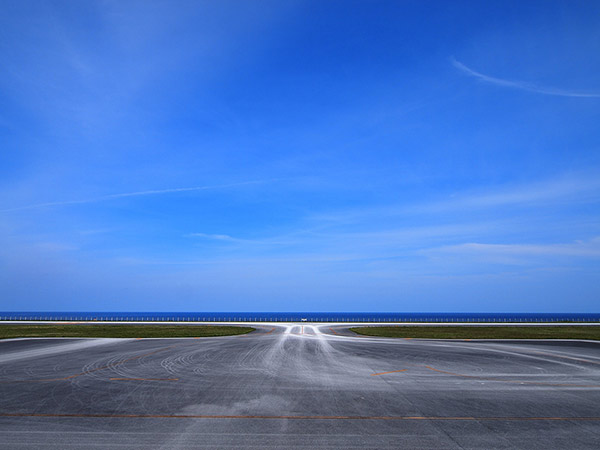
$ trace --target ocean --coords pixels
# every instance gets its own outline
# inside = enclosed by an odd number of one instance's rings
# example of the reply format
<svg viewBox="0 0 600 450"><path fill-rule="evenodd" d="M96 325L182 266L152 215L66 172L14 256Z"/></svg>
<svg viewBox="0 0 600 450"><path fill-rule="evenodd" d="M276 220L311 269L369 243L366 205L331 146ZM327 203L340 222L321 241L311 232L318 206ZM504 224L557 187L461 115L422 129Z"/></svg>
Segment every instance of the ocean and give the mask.
<svg viewBox="0 0 600 450"><path fill-rule="evenodd" d="M493 323L504 322L508 323L531 322L600 322L600 313L440 313L419 313L409 312L405 313L347 312L75 312L50 312L39 311L35 312L0 312L0 321L29 321L33 320L42 321L138 321L193 322L198 321L219 322L223 321L242 322L299 322L304 319L309 322L372 322L376 323L389 322L470 322Z"/></svg>

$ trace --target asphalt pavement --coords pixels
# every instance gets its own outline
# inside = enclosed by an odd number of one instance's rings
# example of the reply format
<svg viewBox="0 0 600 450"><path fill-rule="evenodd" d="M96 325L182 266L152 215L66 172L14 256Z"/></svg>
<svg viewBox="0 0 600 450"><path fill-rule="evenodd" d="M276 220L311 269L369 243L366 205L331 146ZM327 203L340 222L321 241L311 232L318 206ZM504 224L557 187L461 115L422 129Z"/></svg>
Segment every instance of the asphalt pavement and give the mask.
<svg viewBox="0 0 600 450"><path fill-rule="evenodd" d="M239 336L191 339L29 339L0 341L0 448L14 449L129 448L135 449L318 448L373 448L498 449L598 448L600 444L600 343L573 341L455 341L358 337L347 330L347 326L327 324L260 324L256 332Z"/></svg>

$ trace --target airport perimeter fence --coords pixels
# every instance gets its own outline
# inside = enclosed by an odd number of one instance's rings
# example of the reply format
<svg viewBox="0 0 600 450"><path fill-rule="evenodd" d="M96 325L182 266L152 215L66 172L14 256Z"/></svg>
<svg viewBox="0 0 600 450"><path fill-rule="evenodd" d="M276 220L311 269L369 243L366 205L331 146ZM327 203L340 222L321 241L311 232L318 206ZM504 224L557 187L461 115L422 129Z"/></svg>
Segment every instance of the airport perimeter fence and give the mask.
<svg viewBox="0 0 600 450"><path fill-rule="evenodd" d="M90 322L218 322L334 322L390 323L556 323L600 323L600 316L588 317L483 317L404 317L400 316L395 318L383 317L347 317L333 316L314 318L305 318L293 316L285 317L247 316L224 316L220 317L206 316L157 316L75 315L29 315L21 314L15 315L0 315L0 321L46 322L63 322L67 323Z"/></svg>

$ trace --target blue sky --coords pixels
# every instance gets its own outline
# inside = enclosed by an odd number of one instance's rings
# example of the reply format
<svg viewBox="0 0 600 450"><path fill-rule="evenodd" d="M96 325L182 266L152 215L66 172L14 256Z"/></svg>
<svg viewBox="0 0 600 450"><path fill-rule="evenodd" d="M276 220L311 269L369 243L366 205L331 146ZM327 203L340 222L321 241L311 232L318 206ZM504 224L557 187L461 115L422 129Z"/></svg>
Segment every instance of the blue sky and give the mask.
<svg viewBox="0 0 600 450"><path fill-rule="evenodd" d="M305 1L194 1L4 2L0 26L0 310L237 311L365 311L598 312L600 288L600 3L593 1L536 2Z"/></svg>

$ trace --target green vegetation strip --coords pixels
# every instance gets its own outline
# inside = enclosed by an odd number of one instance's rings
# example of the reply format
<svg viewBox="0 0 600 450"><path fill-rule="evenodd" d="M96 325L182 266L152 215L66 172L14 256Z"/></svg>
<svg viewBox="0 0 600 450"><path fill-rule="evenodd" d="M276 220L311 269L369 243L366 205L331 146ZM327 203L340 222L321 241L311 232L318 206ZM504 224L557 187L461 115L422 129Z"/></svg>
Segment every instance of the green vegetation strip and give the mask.
<svg viewBox="0 0 600 450"><path fill-rule="evenodd" d="M350 328L350 330L358 334L369 336L401 338L452 339L577 339L600 340L600 326L387 326L373 327L364 327Z"/></svg>
<svg viewBox="0 0 600 450"><path fill-rule="evenodd" d="M45 337L83 337L106 338L153 338L186 337L208 337L246 334L255 330L251 327L199 325L159 325L95 324L0 324L0 338Z"/></svg>

